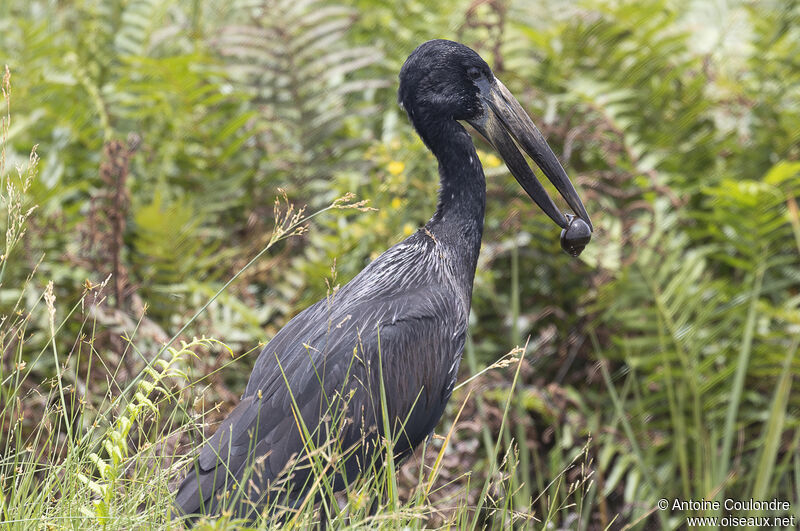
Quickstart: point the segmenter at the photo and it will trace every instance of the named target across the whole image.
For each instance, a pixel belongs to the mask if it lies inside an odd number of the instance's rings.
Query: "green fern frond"
[[[242,22],[229,25],[214,43],[225,59],[230,73],[262,107],[263,133],[269,140],[270,151],[266,156],[277,159],[270,165],[270,172],[281,168],[294,182],[307,183],[311,178],[322,179],[329,177],[343,154],[330,150],[331,140],[339,137],[354,106],[344,104],[369,89],[384,86],[384,82],[362,78],[361,72],[378,61],[381,56],[373,47],[350,45],[346,35],[356,13],[353,9],[316,0],[302,1],[277,0],[237,3]]]

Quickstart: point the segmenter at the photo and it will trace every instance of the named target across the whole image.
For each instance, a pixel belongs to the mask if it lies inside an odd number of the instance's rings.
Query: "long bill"
[[[569,220],[557,207],[531,169],[518,149],[517,144],[523,149],[540,168],[577,216],[585,221],[592,231],[593,227],[582,201],[566,173],[540,132],[523,108],[506,87],[496,77],[491,84],[485,81],[479,85],[487,111],[479,119],[468,121],[478,131],[495,147],[518,182],[539,207],[558,225],[564,229],[568,228]]]

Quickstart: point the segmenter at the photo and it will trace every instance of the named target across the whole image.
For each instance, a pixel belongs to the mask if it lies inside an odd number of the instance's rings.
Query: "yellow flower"
[[[411,235],[414,231],[414,226],[410,223],[405,223],[403,230],[404,235],[407,236]]]
[[[391,207],[396,210],[397,209],[398,209],[402,206],[402,202],[400,198],[396,197],[392,199],[391,203]]]
[[[492,168],[500,166],[502,162],[497,156],[491,153],[490,153],[485,156],[485,161],[486,165]]]
[[[403,172],[405,168],[405,164],[401,161],[396,161],[392,160],[387,166],[389,173],[393,175],[398,175]]]

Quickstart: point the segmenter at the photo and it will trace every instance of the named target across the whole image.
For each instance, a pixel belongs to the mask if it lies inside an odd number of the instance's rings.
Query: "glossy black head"
[[[422,117],[427,120],[445,119],[466,120],[474,119],[485,111],[476,81],[483,79],[487,81],[494,78],[490,67],[476,52],[464,45],[446,40],[433,40],[422,44],[410,55],[403,66],[399,75],[400,80],[398,98],[400,104],[405,108],[414,124]]]
[[[420,45],[407,59],[400,73],[399,102],[406,110],[413,124],[427,145],[446,143],[453,129],[438,126],[444,123],[462,120],[470,124],[495,147],[516,179],[531,197],[554,222],[564,229],[571,227],[570,219],[558,209],[519,151],[520,146],[541,169],[575,213],[585,223],[574,226],[586,227],[590,236],[593,229],[586,210],[574,187],[544,138],[520,104],[506,87],[493,74],[486,62],[476,52],[461,44],[444,40],[433,40]],[[580,252],[576,236],[577,227],[567,231],[566,236],[572,252]],[[581,232],[580,244],[585,245],[588,241]]]

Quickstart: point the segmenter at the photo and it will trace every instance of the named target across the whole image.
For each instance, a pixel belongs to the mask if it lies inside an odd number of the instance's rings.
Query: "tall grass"
[[[31,383],[32,389],[48,388],[48,401],[41,420],[26,434],[17,422],[4,422],[4,453],[1,463],[3,529],[58,528],[169,528],[172,513],[170,487],[193,459],[193,453],[178,454],[176,442],[188,428],[181,414],[187,409],[185,387],[192,385],[186,374],[191,358],[223,344],[204,338],[181,344],[179,348],[167,347],[141,371],[133,388],[116,381],[117,394],[101,388],[103,409],[68,415],[78,403],[95,403],[90,385],[80,397],[74,387],[76,365],[63,363],[76,353],[63,356],[52,347],[62,369],[56,379],[42,386]],[[515,523],[545,526],[578,490],[570,490],[565,499],[559,492],[563,480],[560,475],[548,484],[549,512],[537,516],[514,502],[521,474],[515,442],[504,446],[504,439],[486,433],[491,448],[489,467],[481,481],[477,477],[462,484],[463,493],[450,494],[447,499],[433,501],[444,457],[457,430],[460,413],[472,396],[469,392],[460,400],[459,411],[444,437],[423,444],[417,487],[404,499],[398,494],[399,472],[393,461],[377,462],[344,493],[335,493],[329,481],[351,449],[337,447],[336,438],[317,446],[314,427],[301,425],[307,444],[304,453],[311,462],[294,461],[287,472],[291,473],[295,466],[311,466],[312,472],[302,504],[294,508],[278,498],[255,525],[265,529],[281,518],[289,528],[306,528],[325,517],[331,529],[357,526],[383,529],[422,528],[435,516],[461,529],[504,528]],[[31,312],[46,311],[53,319],[50,333],[55,337],[80,305],[70,307],[61,321],[54,320],[60,309],[49,285],[41,299],[45,304],[31,308]],[[16,371],[13,388],[0,413],[2,419],[15,419],[24,408],[19,405],[27,374]],[[506,396],[503,417],[504,424],[512,409],[514,389],[524,358],[516,349],[510,359],[489,370],[514,366],[514,378]],[[248,523],[234,519],[223,509],[221,519],[200,521],[198,529],[236,529]],[[106,286],[97,286],[79,301],[85,304]],[[569,466],[587,465],[587,455],[580,455]],[[384,440],[379,443],[390,454],[396,441]],[[487,372],[483,372],[467,384],[474,387]],[[21,357],[26,347],[23,340],[15,347]],[[202,429],[203,416],[189,423]],[[340,413],[331,411],[335,424],[342,419]],[[469,505],[466,500],[478,498],[477,506]],[[386,424],[385,393],[381,393]],[[425,455],[436,455],[432,465]],[[92,352],[88,355],[96,359],[100,353]],[[86,323],[88,331],[97,323]]]

